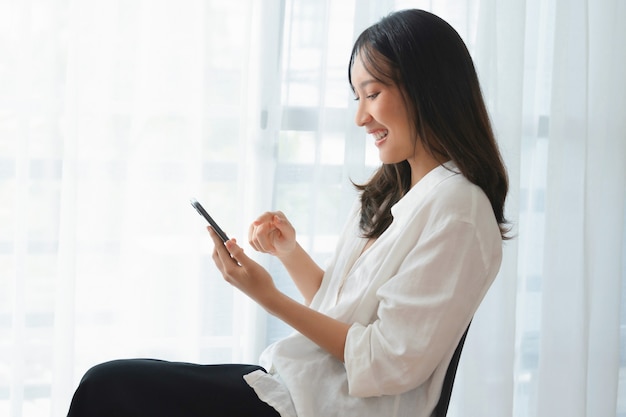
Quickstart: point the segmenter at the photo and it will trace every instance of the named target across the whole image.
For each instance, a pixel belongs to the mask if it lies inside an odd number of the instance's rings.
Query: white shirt
[[[263,352],[260,363],[270,374],[258,371],[245,377],[261,399],[276,408],[283,417],[409,416],[414,417],[429,417],[439,398],[447,367],[457,345],[500,267],[502,252],[501,235],[488,198],[480,188],[469,182],[450,162],[434,169],[424,177],[392,208],[393,222],[385,232],[361,254],[367,240],[359,235],[359,205],[355,204],[311,307],[339,320],[352,324],[347,336],[343,363],[297,332],[271,345]]]

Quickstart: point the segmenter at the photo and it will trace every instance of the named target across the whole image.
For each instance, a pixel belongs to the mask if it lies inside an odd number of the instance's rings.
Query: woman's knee
[[[84,374],[75,392],[71,402],[68,414],[69,417],[96,416],[103,415],[104,409],[103,405],[106,396],[111,395],[112,389],[115,379],[116,370],[119,366],[118,361],[107,362],[94,366]]]
[[[87,371],[83,376],[79,384],[79,387],[103,387],[103,389],[117,380],[119,383],[120,373],[124,368],[123,363],[127,361],[119,360],[105,362],[94,366]]]
[[[132,385],[137,378],[133,376],[134,371],[138,366],[141,367],[137,360],[115,360],[96,365],[89,369],[83,376],[75,392],[73,400],[74,403],[87,403],[95,405],[105,401],[109,403],[115,402],[117,397],[124,394],[127,389],[127,385]]]

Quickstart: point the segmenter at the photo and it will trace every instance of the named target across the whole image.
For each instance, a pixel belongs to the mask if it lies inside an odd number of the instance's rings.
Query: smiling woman
[[[69,409],[69,417],[144,414],[152,416],[186,415],[241,416],[273,415],[286,417],[343,416],[402,416],[431,417],[436,410],[446,415],[447,407],[437,408],[451,360],[477,309],[500,268],[505,220],[502,216],[507,189],[506,175],[481,96],[471,94],[480,90],[470,55],[455,30],[435,14],[414,8],[390,14],[363,32],[356,41],[350,61],[350,80],[359,100],[357,123],[369,131],[386,130],[385,136],[377,142],[383,164],[366,184],[357,187],[361,192],[329,263],[322,269],[297,241],[295,229],[282,211],[266,212],[253,221],[248,232],[249,243],[256,251],[277,257],[305,299],[302,304],[278,289],[269,271],[247,255],[235,240],[226,240],[212,227],[208,228],[214,244],[213,261],[225,280],[263,308],[297,331],[269,346],[261,356],[261,366],[223,365],[207,366],[135,359],[102,363],[88,370],[77,389]],[[426,87],[417,95],[414,84],[425,82],[440,85],[450,78],[449,64],[465,69],[454,73],[458,94],[470,95],[460,99],[446,94],[441,87],[435,96]],[[426,57],[443,56],[430,62],[437,67],[424,72],[410,66]],[[441,116],[464,113],[465,117],[448,121],[460,124],[463,129],[438,125]],[[371,67],[381,68],[398,75],[384,83]],[[463,105],[469,102],[478,109],[463,113]],[[462,148],[467,152],[448,151],[452,145]],[[393,168],[397,176],[385,176]],[[496,174],[486,179],[481,172]],[[468,148],[467,140],[478,146]]]
[[[417,133],[410,121],[404,94],[395,82],[385,83],[374,78],[372,74],[363,65],[362,57],[358,54],[350,71],[351,80],[358,104],[355,120],[357,125],[365,128],[368,134],[374,138],[376,147],[378,148],[381,162],[385,164],[395,164],[403,161],[424,158],[431,158],[431,155],[424,152],[421,142],[415,140]],[[413,186],[424,174],[432,169],[438,163],[424,165],[425,170],[411,182]],[[423,165],[423,161],[417,163],[412,170],[413,174],[418,166]]]
[[[259,213],[281,209],[298,232],[298,242],[325,270],[356,195],[352,183],[365,184],[380,164],[381,149],[353,121],[362,101],[353,102],[346,76],[346,61],[358,33],[392,11],[414,6],[434,12],[455,27],[472,54],[510,178],[511,191],[506,210],[514,239],[505,243],[501,272],[472,321],[451,404],[450,417],[487,417],[620,416],[626,413],[624,384],[626,324],[620,305],[624,305],[626,156],[626,54],[621,41],[626,38],[626,8],[622,0],[556,2],[535,0],[496,2],[468,0],[352,0],[313,2],[308,0],[252,0],[171,2],[5,0],[0,3],[0,360],[0,416],[62,417],[83,374],[94,365],[114,358],[147,357],[207,364],[257,361],[264,347],[289,335],[293,330],[225,283],[213,265],[202,219],[189,207],[189,197],[196,196],[253,259],[268,269],[280,291],[297,301],[303,299],[279,260],[246,247],[248,225]],[[352,294],[348,280],[340,292],[345,296]],[[362,259],[367,259],[376,247],[372,242]]]

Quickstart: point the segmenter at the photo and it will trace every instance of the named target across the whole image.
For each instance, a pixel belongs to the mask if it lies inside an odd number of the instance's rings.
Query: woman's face
[[[394,84],[384,84],[377,80],[367,71],[359,54],[355,59],[351,72],[352,85],[358,104],[355,120],[357,125],[365,128],[379,150],[379,156],[382,162],[386,164],[398,163],[413,157],[415,150],[415,135],[411,134],[413,130],[412,125],[401,90]]]
[[[412,120],[401,90],[396,84],[385,84],[379,81],[367,71],[360,54],[355,58],[351,72],[352,85],[358,104],[355,121],[358,126],[364,127],[378,148],[380,160],[385,164],[397,163],[407,160],[411,166],[412,180],[412,186],[428,172],[439,164],[431,154],[425,151],[415,132]]]

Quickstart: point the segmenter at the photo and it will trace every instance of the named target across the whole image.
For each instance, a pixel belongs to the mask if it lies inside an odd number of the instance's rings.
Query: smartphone
[[[195,198],[190,200],[192,206],[197,210],[197,212],[205,218],[224,243],[229,240],[228,236],[226,234],[213,219],[203,207]]]

